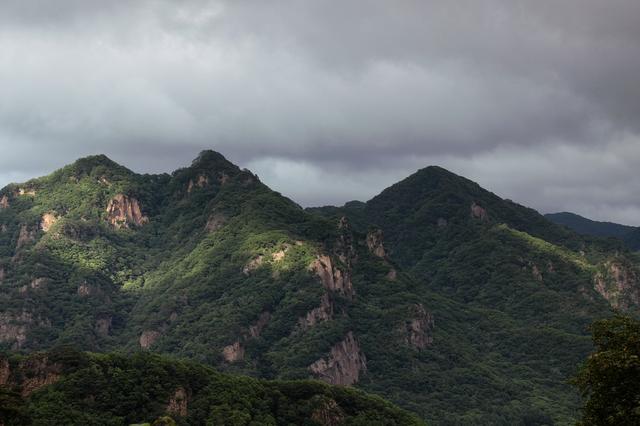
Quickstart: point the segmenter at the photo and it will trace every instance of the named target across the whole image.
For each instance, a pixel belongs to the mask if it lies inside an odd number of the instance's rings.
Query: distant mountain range
[[[217,387],[191,378],[164,383],[174,367],[159,360],[154,400],[129,403],[100,391],[100,384],[119,376],[122,395],[143,395],[126,387],[142,383],[120,377],[117,368],[139,378],[155,368],[153,359],[137,354],[133,365],[116,355],[71,355],[70,367],[45,376],[36,373],[50,364],[28,364],[30,393],[24,394],[24,381],[5,373],[1,378],[36,419],[65,406],[120,419],[152,420],[167,411],[182,425],[214,420],[213,413],[230,413],[250,425],[269,415],[306,420],[307,424],[406,424],[406,413],[363,396],[360,401],[331,388],[306,388],[303,381],[289,389],[278,381],[317,379],[332,385],[351,386],[381,396],[435,425],[527,425],[568,424],[574,422],[581,399],[567,381],[592,348],[587,325],[616,311],[637,312],[640,299],[640,256],[617,240],[582,235],[526,207],[502,199],[469,180],[438,167],[425,167],[366,202],[351,202],[341,207],[303,208],[264,185],[256,175],[229,162],[220,153],[205,151],[189,166],[169,174],[139,175],[102,156],[86,157],[49,175],[0,189],[0,344],[19,372],[25,355],[66,345],[84,351],[132,354],[142,351],[190,359],[229,374],[247,375],[278,382],[246,382],[231,389],[244,403],[229,407],[229,398],[214,399]],[[278,411],[278,392],[286,392],[281,403],[290,411],[300,402],[300,414]],[[181,410],[169,410],[169,398],[180,390]],[[74,382],[90,390],[93,370],[95,392],[74,393]],[[335,414],[312,416],[318,406]]]
[[[602,237],[610,237],[617,238],[623,241],[633,250],[640,250],[640,228],[638,227],[623,225],[610,222],[606,222],[594,221],[573,213],[567,212],[545,214],[548,219],[558,224],[566,226],[578,233],[584,235],[588,235]]]

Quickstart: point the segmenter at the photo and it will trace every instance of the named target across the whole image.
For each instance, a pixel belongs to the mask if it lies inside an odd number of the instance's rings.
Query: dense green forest
[[[313,381],[268,381],[222,374],[207,366],[146,353],[137,353],[131,356],[77,352],[68,348],[58,348],[46,353],[39,353],[25,357],[14,356],[0,358],[4,386],[0,388],[0,421],[7,426],[16,425],[55,425],[112,426],[149,423],[155,425],[214,425],[218,426],[297,425],[321,426],[340,425],[423,425],[418,418],[378,398],[352,388],[333,386]]]
[[[640,378],[640,321],[632,317],[624,316],[617,316],[613,318],[595,322],[591,327],[594,345],[594,350],[585,361],[572,381],[579,389],[585,399],[585,404],[581,414],[580,426],[597,425],[610,425],[631,426],[640,424],[640,392],[638,385]]]
[[[573,213],[565,212],[560,213],[546,214],[545,217],[557,224],[564,225],[580,234],[587,235],[616,238],[622,240],[631,250],[640,250],[640,228],[634,226],[630,226],[607,222],[594,221],[583,217]]]
[[[231,164],[219,153],[204,151],[190,166],[165,175],[138,175],[101,156],[84,158],[50,175],[0,189],[0,346],[7,351],[23,354],[69,344],[82,351],[136,353],[141,350],[191,359],[222,371],[273,380],[319,379],[334,384],[349,385],[382,396],[434,424],[517,425],[571,424],[577,417],[581,397],[567,382],[592,348],[587,326],[594,320],[611,316],[615,310],[635,312],[640,296],[638,284],[639,257],[618,240],[581,236],[514,202],[503,200],[470,181],[438,167],[425,168],[365,203],[351,202],[342,207],[305,209],[265,186],[255,174]]]

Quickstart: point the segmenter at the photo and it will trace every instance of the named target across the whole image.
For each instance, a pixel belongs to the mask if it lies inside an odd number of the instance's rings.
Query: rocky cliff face
[[[325,293],[321,299],[320,306],[308,312],[305,317],[299,319],[299,324],[302,330],[305,330],[312,327],[321,322],[329,320],[333,318],[334,313],[334,309],[333,304],[331,300],[330,295]]]
[[[48,232],[52,226],[56,223],[58,219],[55,214],[51,213],[45,213],[42,217],[40,224],[40,229],[44,232]]]
[[[0,315],[0,342],[12,342],[12,349],[19,349],[23,346],[27,339],[27,333],[30,325],[34,322],[32,314],[26,311],[22,311],[20,314],[2,313]]]
[[[225,224],[227,219],[223,214],[219,213],[213,213],[208,219],[205,228],[208,232],[214,232],[222,228]]]
[[[10,205],[8,196],[6,195],[2,195],[4,196],[0,197],[0,209],[4,209],[9,208]]]
[[[248,277],[251,273],[257,269],[263,264],[264,259],[265,258],[261,255],[252,259],[246,264],[243,266],[242,273]]]
[[[142,213],[139,201],[136,199],[123,194],[118,194],[109,201],[106,211],[107,213],[107,220],[114,228],[128,228],[132,226],[140,226],[146,224],[149,218]]]
[[[9,379],[11,375],[11,369],[10,365],[9,360],[5,358],[1,358],[0,361],[0,385],[6,386],[9,383]]]
[[[160,331],[152,330],[147,330],[142,333],[139,339],[139,344],[142,349],[149,349],[161,335]]]
[[[226,362],[231,363],[242,361],[244,359],[245,353],[244,343],[251,339],[258,338],[267,326],[271,318],[271,312],[265,311],[261,313],[256,322],[249,326],[248,330],[244,331],[238,339],[233,343],[223,348],[222,353],[223,358]]]
[[[433,344],[433,333],[434,322],[433,315],[429,312],[427,312],[422,304],[413,305],[412,312],[413,317],[405,324],[405,343],[418,349],[423,349]]]
[[[330,384],[345,385],[352,385],[358,382],[361,373],[366,372],[366,357],[361,351],[359,344],[351,331],[343,340],[331,348],[330,355],[326,358],[319,359],[309,367],[314,376]]]
[[[9,362],[6,358],[0,359],[0,385],[10,387],[14,389],[23,397],[27,397],[42,387],[55,383],[60,379],[62,372],[62,368],[61,364],[50,361],[47,355],[36,355],[25,359],[12,368]]]
[[[193,180],[189,180],[188,189],[187,187],[187,192],[190,193],[196,188],[203,188],[209,185],[209,178],[203,174],[199,174],[195,181]]]
[[[223,348],[222,354],[225,361],[231,363],[237,362],[243,360],[245,352],[244,348],[239,340],[232,344],[227,346]]]
[[[343,271],[340,269],[335,267],[329,255],[318,255],[315,261],[310,266],[310,267],[320,279],[323,285],[327,290],[339,293],[346,297],[351,298],[355,295],[355,291],[351,282],[349,271]]]
[[[313,412],[311,418],[317,423],[323,426],[338,426],[344,424],[345,416],[343,411],[334,399],[324,399],[321,403]]]
[[[383,244],[383,234],[382,230],[377,229],[369,232],[366,238],[366,242],[367,246],[371,252],[371,253],[380,258],[385,258],[387,254]]]
[[[35,240],[35,230],[31,229],[26,225],[22,225],[20,231],[16,244],[16,251],[18,251],[22,248]]]
[[[482,221],[487,221],[489,218],[487,211],[482,207],[475,202],[473,202],[470,207],[470,213],[472,218],[478,219]]]
[[[109,335],[111,330],[112,324],[112,315],[100,315],[96,320],[95,324],[94,329],[97,335],[101,337],[105,337]]]
[[[254,324],[249,327],[249,337],[254,338],[259,337],[262,332],[267,325],[272,315],[268,312],[262,312],[257,320]]]
[[[185,417],[188,415],[188,392],[182,387],[178,387],[169,400],[166,410],[167,413],[174,415]]]
[[[594,279],[594,287],[596,291],[606,299],[613,308],[623,310],[627,310],[632,306],[640,306],[640,282],[635,271],[623,263],[614,261],[605,264],[605,271],[597,273]]]
[[[20,364],[19,369],[24,372],[22,382],[20,383],[21,393],[23,396],[27,396],[43,387],[54,383],[60,379],[62,368],[60,364],[50,362],[46,356],[37,357],[29,358]]]

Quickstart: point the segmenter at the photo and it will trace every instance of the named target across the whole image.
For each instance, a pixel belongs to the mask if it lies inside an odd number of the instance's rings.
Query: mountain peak
[[[91,175],[95,170],[99,168],[120,174],[128,175],[133,174],[130,170],[123,166],[112,160],[104,154],[97,154],[80,158],[70,165],[61,170],[71,170],[75,176]]]
[[[204,150],[199,153],[197,157],[192,161],[191,168],[227,168],[232,167],[237,169],[238,167],[225,158],[223,155],[218,152],[211,150]]]
[[[117,163],[104,154],[97,154],[80,158],[72,164],[79,167],[93,167],[97,166],[118,167],[122,167]]]

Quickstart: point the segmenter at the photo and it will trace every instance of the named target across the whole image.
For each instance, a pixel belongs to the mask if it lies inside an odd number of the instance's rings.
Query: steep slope
[[[153,425],[208,425],[275,425],[304,424],[321,426],[378,424],[383,425],[419,425],[423,423],[417,418],[380,399],[349,388],[329,386],[318,382],[273,382],[223,375],[206,366],[148,354],[138,354],[130,358],[119,355],[102,355],[81,353],[65,349],[60,349],[47,353],[40,353],[26,357],[0,358],[0,422],[8,426],[15,425],[125,425],[155,421]]]
[[[640,250],[640,230],[636,227],[607,222],[594,221],[583,217],[573,213],[565,212],[560,213],[546,214],[545,217],[553,222],[567,227],[580,234],[603,237],[612,237],[617,238],[625,242],[630,249],[635,250]]]
[[[228,371],[275,379],[318,379],[334,384],[353,385],[386,397],[435,424],[531,424],[568,423],[574,418],[578,397],[565,381],[591,346],[584,329],[593,319],[608,315],[612,306],[633,311],[638,303],[637,260],[614,241],[588,240],[552,223],[534,211],[503,200],[467,180],[439,168],[424,169],[365,204],[354,202],[342,208],[315,209],[309,212],[262,184],[255,175],[234,165],[215,152],[205,151],[188,167],[167,175],[138,175],[101,156],[83,159],[48,176],[0,190],[0,341],[5,349],[28,352],[67,343],[84,350],[143,350],[185,356]]]
[[[379,227],[384,237],[387,256],[419,283],[431,291],[461,303],[477,312],[479,317],[491,322],[476,347],[491,353],[493,359],[483,360],[482,366],[492,366],[494,375],[522,384],[515,399],[520,401],[530,388],[535,399],[556,422],[564,422],[550,401],[562,397],[565,407],[577,404],[573,390],[563,385],[575,370],[576,363],[590,351],[586,329],[593,319],[609,315],[612,308],[637,311],[640,293],[638,257],[626,251],[620,242],[582,237],[547,220],[535,211],[501,199],[470,181],[438,167],[429,167],[392,186],[366,203],[350,203],[341,209],[331,208],[309,209],[326,217],[348,216],[360,231]],[[454,326],[437,321],[443,328]],[[492,404],[480,396],[481,404]],[[442,343],[436,340],[434,350]],[[511,370],[516,363],[521,369]]]
[[[412,357],[430,343],[432,326],[425,296],[412,291],[413,283],[395,271],[391,264],[369,252],[364,235],[354,234],[347,222],[326,220],[309,214],[294,203],[265,187],[251,172],[241,170],[215,152],[203,152],[189,168],[158,176],[137,175],[100,156],[83,159],[45,178],[5,188],[0,194],[6,202],[0,212],[2,228],[2,286],[0,340],[5,348],[27,352],[66,343],[88,350],[126,349],[132,351],[143,349],[188,356],[233,371],[273,378],[318,378],[331,383],[369,387],[383,394],[407,394],[404,404],[414,404],[424,414],[426,409],[397,377],[412,375]],[[398,343],[390,347],[380,346],[381,341]],[[389,363],[399,363],[389,375]],[[406,292],[405,297],[392,297],[398,292]]]

